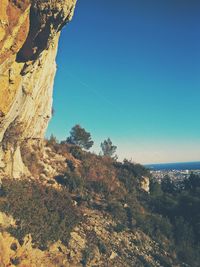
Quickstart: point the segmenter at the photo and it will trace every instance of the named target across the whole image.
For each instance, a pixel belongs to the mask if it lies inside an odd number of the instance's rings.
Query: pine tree
[[[83,128],[79,125],[75,125],[71,130],[70,133],[70,137],[67,138],[67,143],[71,144],[76,145],[84,149],[88,150],[92,147],[94,143],[91,139],[91,134],[88,132]]]
[[[116,159],[117,157],[118,156],[114,155],[116,151],[117,147],[118,146],[113,145],[111,140],[109,137],[106,141],[105,139],[103,143],[101,143],[101,148],[104,156],[105,156],[109,157],[114,158]]]

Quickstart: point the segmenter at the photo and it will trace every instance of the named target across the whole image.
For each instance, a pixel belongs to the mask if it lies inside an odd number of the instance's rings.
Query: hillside
[[[198,266],[198,236],[195,240],[192,236],[193,226],[188,217],[183,218],[181,202],[178,208],[177,198],[186,199],[190,198],[190,206],[195,204],[193,212],[198,213],[199,198],[197,192],[189,195],[186,190],[182,193],[178,192],[174,195],[161,189],[151,178],[150,193],[143,189],[144,183],[150,176],[149,172],[143,166],[127,161],[121,163],[106,157],[96,155],[82,150],[77,146],[56,143],[51,140],[46,143],[41,151],[34,148],[28,148],[23,156],[24,162],[28,161],[32,176],[15,180],[4,178],[2,182],[0,202],[1,218],[0,224],[1,228],[0,242],[1,250],[0,257],[3,267],[11,263],[15,266],[141,266]],[[176,207],[177,222],[174,222],[173,212]],[[178,237],[177,229],[181,231]],[[199,220],[197,213],[196,224]],[[191,237],[187,236],[191,231]]]
[[[1,243],[2,249],[1,262],[6,265],[10,262],[17,262],[20,267],[24,264],[37,263],[41,267],[43,260],[49,266],[87,266],[136,266],[142,266],[146,264],[150,266],[162,266],[162,262],[157,263],[157,257],[164,261],[175,262],[175,257],[167,256],[164,246],[168,241],[163,237],[163,248],[137,227],[138,221],[144,220],[148,213],[138,199],[148,194],[140,189],[140,184],[143,174],[148,175],[147,171],[141,166],[136,166],[128,162],[123,164],[117,163],[107,158],[103,158],[83,151],[77,147],[54,144],[44,148],[47,155],[42,161],[39,151],[32,150],[32,162],[29,158],[29,168],[34,176],[20,180],[2,179],[1,208],[3,221],[2,226]],[[55,161],[59,156],[63,161]],[[62,169],[58,170],[55,177],[56,168],[61,168],[62,164]],[[52,170],[47,172],[48,166]],[[34,254],[38,255],[32,259]]]

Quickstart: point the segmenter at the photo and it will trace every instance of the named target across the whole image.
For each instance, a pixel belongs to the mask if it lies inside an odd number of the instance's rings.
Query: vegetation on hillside
[[[167,177],[160,184],[152,177],[147,169],[140,164],[136,164],[128,160],[121,162],[116,161],[112,156],[115,151],[115,147],[101,156],[88,152],[82,148],[90,148],[81,142],[64,142],[58,143],[55,137],[51,136],[47,143],[51,150],[66,157],[67,168],[65,172],[55,177],[54,186],[26,180],[18,181],[4,179],[0,200],[0,210],[12,216],[17,222],[16,227],[10,227],[9,232],[21,241],[27,233],[31,233],[35,246],[45,249],[48,244],[57,240],[67,243],[70,232],[77,223],[84,219],[81,213],[83,207],[99,211],[112,217],[115,223],[114,228],[109,230],[119,233],[125,231],[133,232],[139,229],[155,240],[165,252],[167,256],[155,255],[156,259],[164,266],[172,266],[172,262],[186,263],[192,267],[198,267],[200,260],[200,216],[199,212],[200,200],[200,177],[192,174],[189,179],[176,184]],[[143,177],[150,177],[150,193],[146,192],[140,187]],[[100,244],[102,251],[106,251],[105,244]],[[91,144],[89,133],[87,141]],[[107,151],[106,144],[104,143],[105,151]],[[69,161],[69,154],[72,160]],[[75,201],[76,205],[71,204]]]
[[[152,180],[151,187],[151,191],[150,200],[148,204],[148,207],[153,213],[161,215],[169,220],[172,229],[171,233],[173,242],[178,256],[182,261],[187,263],[191,266],[199,266],[200,258],[200,215],[199,211],[200,203],[200,177],[197,175],[191,174],[189,178],[183,181],[176,183],[170,180],[169,177],[165,177],[160,184],[154,180]]]
[[[178,183],[173,182],[167,176],[160,184],[152,177],[147,169],[140,164],[136,164],[130,161],[118,162],[108,155],[98,156],[91,153],[86,153],[74,147],[72,150],[75,157],[81,160],[79,175],[77,175],[77,170],[73,168],[65,173],[66,174],[59,178],[59,182],[73,192],[80,195],[80,199],[87,199],[87,204],[100,209],[105,210],[111,214],[116,222],[116,231],[122,231],[126,229],[133,231],[138,228],[150,236],[159,243],[162,248],[172,254],[176,252],[180,261],[186,263],[190,266],[197,267],[200,260],[200,218],[199,214],[200,198],[200,177],[192,174],[189,179]],[[150,177],[150,190],[149,194],[141,189],[140,185],[143,176]],[[93,203],[97,193],[101,198],[101,203],[95,206]],[[165,262],[165,266],[171,266],[167,259],[161,259]]]
[[[36,181],[18,180],[4,179],[1,191],[3,192],[0,199],[0,210],[8,215],[12,215],[16,222],[16,226],[9,227],[8,231],[21,242],[27,234],[31,234],[34,245],[44,250],[49,244],[60,240],[64,243],[67,243],[71,231],[76,224],[80,221],[80,217],[75,207],[73,207],[71,198],[66,189],[57,190],[49,186],[44,186],[43,184]]]

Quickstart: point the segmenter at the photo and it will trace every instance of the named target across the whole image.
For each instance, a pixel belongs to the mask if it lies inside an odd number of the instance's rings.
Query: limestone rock
[[[112,260],[116,258],[117,256],[117,252],[116,254],[113,250],[110,256],[110,260]]]
[[[0,170],[1,174],[7,174],[13,177],[19,177],[22,173],[27,173],[27,169],[23,165],[20,154],[21,146],[22,142],[35,142],[35,140],[42,140],[52,113],[52,93],[56,66],[55,59],[57,51],[57,47],[60,31],[65,24],[71,20],[76,0],[63,0],[59,1],[53,0],[22,0],[1,0],[0,3]]]
[[[150,192],[150,181],[148,177],[144,177],[143,175],[141,182],[141,189],[142,189],[148,193]]]

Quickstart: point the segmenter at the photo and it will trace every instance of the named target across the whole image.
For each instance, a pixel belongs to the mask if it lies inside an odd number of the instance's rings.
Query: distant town
[[[175,163],[155,164],[150,164],[146,165],[153,177],[160,181],[166,176],[169,176],[172,181],[182,181],[185,179],[189,178],[189,177],[191,174],[192,173],[196,175],[200,175],[200,163],[199,161],[197,162],[187,162]]]
[[[191,173],[198,175],[200,175],[200,169],[198,170],[151,170],[150,172],[154,178],[155,178],[159,181],[161,181],[165,176],[169,176],[172,181],[183,181],[185,179],[190,178],[188,177],[192,174]]]

